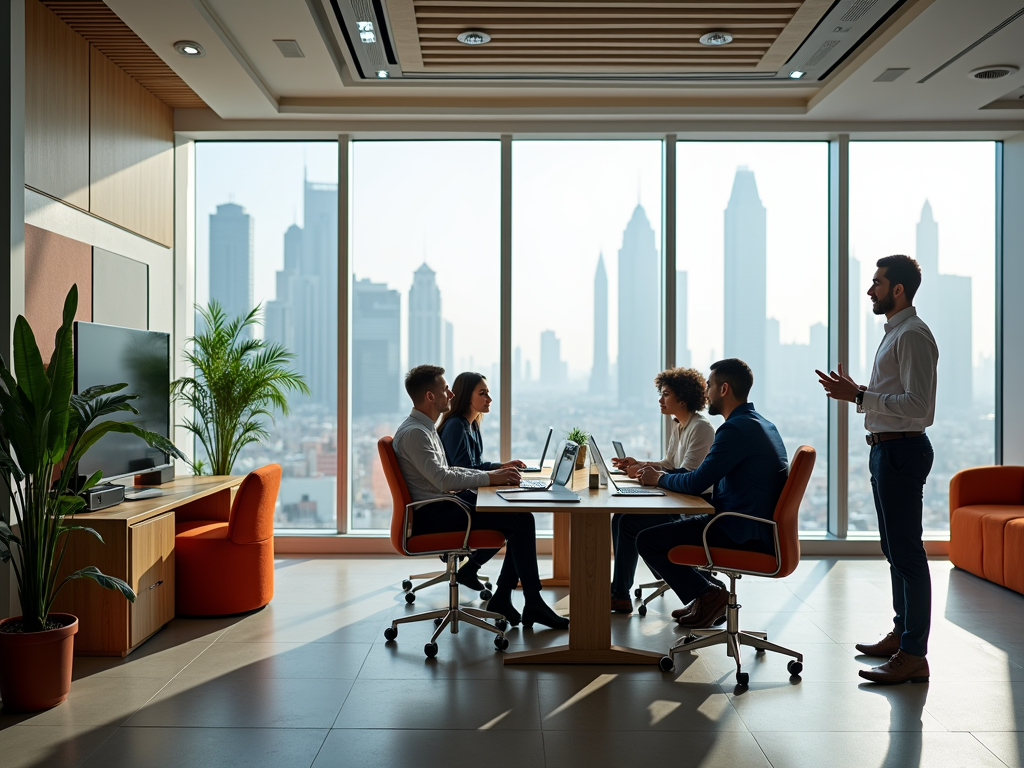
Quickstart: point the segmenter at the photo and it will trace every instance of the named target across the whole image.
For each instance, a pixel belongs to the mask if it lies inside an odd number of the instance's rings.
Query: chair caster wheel
[[[496,650],[502,651],[506,650],[509,646],[509,641],[505,637],[501,636],[495,636],[494,643]]]
[[[683,644],[690,644],[694,642],[698,639],[695,635],[691,634],[687,634],[683,639]]]
[[[484,583],[485,588],[488,590],[492,590],[493,588],[493,584],[488,580],[487,579]]]
[[[403,590],[407,592],[412,589],[413,585],[410,579],[403,580],[401,585]]]
[[[440,618],[436,618],[433,620],[433,624],[435,628],[435,629],[441,625],[442,620]]]
[[[637,611],[640,616],[646,616],[647,612],[647,606],[643,604],[642,604],[638,607]]]
[[[405,595],[405,600],[408,604],[412,604],[416,601],[416,596],[414,592],[407,592]]]
[[[764,649],[758,648],[755,652],[757,656],[763,656],[766,652]]]
[[[398,634],[398,629],[395,627],[387,627],[384,631],[384,636],[387,641],[393,641],[397,638]]]
[[[492,598],[492,593],[489,589],[485,589],[479,592],[479,599],[486,602]]]
[[[525,628],[532,629],[533,625],[535,624],[531,621],[528,622],[524,620],[521,625]]]
[[[673,660],[671,656],[666,655],[662,657],[659,661],[659,667],[661,671],[666,672],[670,672],[674,668],[674,664]]]
[[[642,597],[642,590],[641,588],[638,588],[634,589],[634,595],[637,599]]]
[[[749,674],[745,672],[737,672],[736,677],[737,685],[746,687],[749,682]]]
[[[503,632],[508,629],[508,623],[506,619],[501,618],[496,620],[495,623],[496,628],[497,628]]]
[[[802,673],[803,667],[802,663],[794,659],[788,662],[787,668],[791,676],[798,677]]]
[[[424,651],[427,658],[435,658],[438,652],[438,647],[436,643],[432,642],[425,644]]]

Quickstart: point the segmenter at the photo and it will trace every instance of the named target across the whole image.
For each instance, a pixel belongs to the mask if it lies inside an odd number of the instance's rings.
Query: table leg
[[[542,579],[542,587],[562,587],[570,585],[570,549],[571,531],[570,514],[554,513],[552,548],[552,578]]]
[[[608,516],[574,511],[571,515],[570,575],[571,583],[571,603],[569,644],[538,651],[525,651],[506,654],[503,661],[507,664],[546,664],[550,663],[603,664],[648,664],[657,665],[663,653],[613,646],[610,642],[610,528]]]

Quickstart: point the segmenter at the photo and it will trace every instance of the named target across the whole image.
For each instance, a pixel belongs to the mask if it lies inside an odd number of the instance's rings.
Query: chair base
[[[749,683],[749,675],[742,670],[741,646],[745,645],[754,648],[759,652],[770,651],[793,657],[788,664],[788,670],[793,677],[799,677],[803,668],[803,654],[790,649],[767,641],[767,633],[758,631],[740,631],[739,626],[739,608],[734,582],[741,576],[730,573],[729,600],[726,607],[726,629],[705,628],[694,629],[674,644],[662,660],[661,667],[664,671],[670,671],[674,665],[674,655],[684,651],[692,651],[717,645],[726,645],[728,656],[734,658],[736,665],[736,680],[738,685],[745,686]]]
[[[509,644],[504,634],[507,627],[507,621],[502,614],[469,607],[461,607],[459,599],[459,585],[456,579],[461,557],[465,556],[467,552],[456,552],[448,554],[446,571],[431,583],[447,580],[449,587],[449,604],[447,609],[440,609],[395,619],[384,633],[385,639],[390,642],[397,638],[399,624],[433,620],[435,629],[429,641],[424,647],[425,656],[432,657],[437,655],[437,639],[447,626],[452,634],[458,634],[460,623],[465,623],[495,633],[494,643],[497,650],[505,651]],[[495,624],[490,624],[487,620],[492,620]]]
[[[640,615],[646,615],[646,606],[654,599],[666,593],[670,589],[664,580],[658,580],[656,581],[640,584],[634,591],[635,598],[641,598],[644,589],[653,589],[656,590],[642,600]]]
[[[407,594],[414,594],[420,590],[448,581],[447,570],[415,574],[410,574],[402,583],[402,589]],[[485,590],[479,593],[479,598],[485,601],[491,598],[492,584],[486,574],[478,573],[478,579],[485,584]],[[425,579],[423,583],[414,585],[412,580]],[[466,558],[459,563],[460,567],[465,564]],[[407,598],[408,603],[414,601]]]

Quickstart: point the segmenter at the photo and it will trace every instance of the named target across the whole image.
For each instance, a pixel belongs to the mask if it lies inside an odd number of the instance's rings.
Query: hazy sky
[[[403,365],[407,295],[414,270],[424,261],[437,272],[445,317],[454,323],[456,364],[485,369],[498,360],[500,195],[500,143],[490,142],[360,142],[353,144],[352,261],[355,277],[384,282],[401,293],[403,305]],[[516,142],[513,146],[513,337],[536,374],[540,332],[551,328],[562,339],[562,354],[577,377],[588,373],[592,357],[593,278],[599,252],[603,252],[609,281],[610,358],[615,358],[617,259],[624,229],[638,202],[644,206],[661,248],[661,142],[654,141],[608,142]],[[722,352],[723,216],[738,165],[752,169],[767,214],[767,314],[780,320],[782,342],[807,343],[810,324],[827,321],[828,229],[827,143],[822,142],[678,143],[678,265],[689,272],[689,343],[695,365],[704,367]],[[939,228],[940,265],[943,272],[973,276],[975,355],[993,353],[994,145],[990,142],[938,143],[853,143],[851,150],[851,251],[866,266],[886,253],[915,253],[915,228],[925,198],[931,202]],[[283,264],[283,235],[290,223],[302,224],[302,169],[312,181],[337,182],[337,145],[332,142],[197,143],[197,299],[207,300],[208,217],[218,204],[231,201],[242,205],[255,219],[255,301],[273,299],[275,273]]]

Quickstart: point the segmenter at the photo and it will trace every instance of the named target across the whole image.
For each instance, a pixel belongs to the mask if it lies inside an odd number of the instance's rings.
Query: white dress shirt
[[[915,307],[909,307],[894,315],[884,326],[885,334],[876,353],[868,386],[858,411],[865,414],[865,429],[870,432],[923,432],[934,420],[938,349],[930,328],[918,317]]]
[[[663,469],[685,469],[689,471],[695,470],[704,461],[715,439],[715,428],[703,413],[696,412],[691,414],[686,422],[674,422],[669,438],[666,457],[659,462]]]
[[[413,409],[408,417],[400,426],[393,436],[393,447],[403,476],[413,501],[435,498],[444,494],[465,489],[473,489],[489,484],[489,476],[486,471],[449,466],[444,449],[434,423],[421,411]]]

